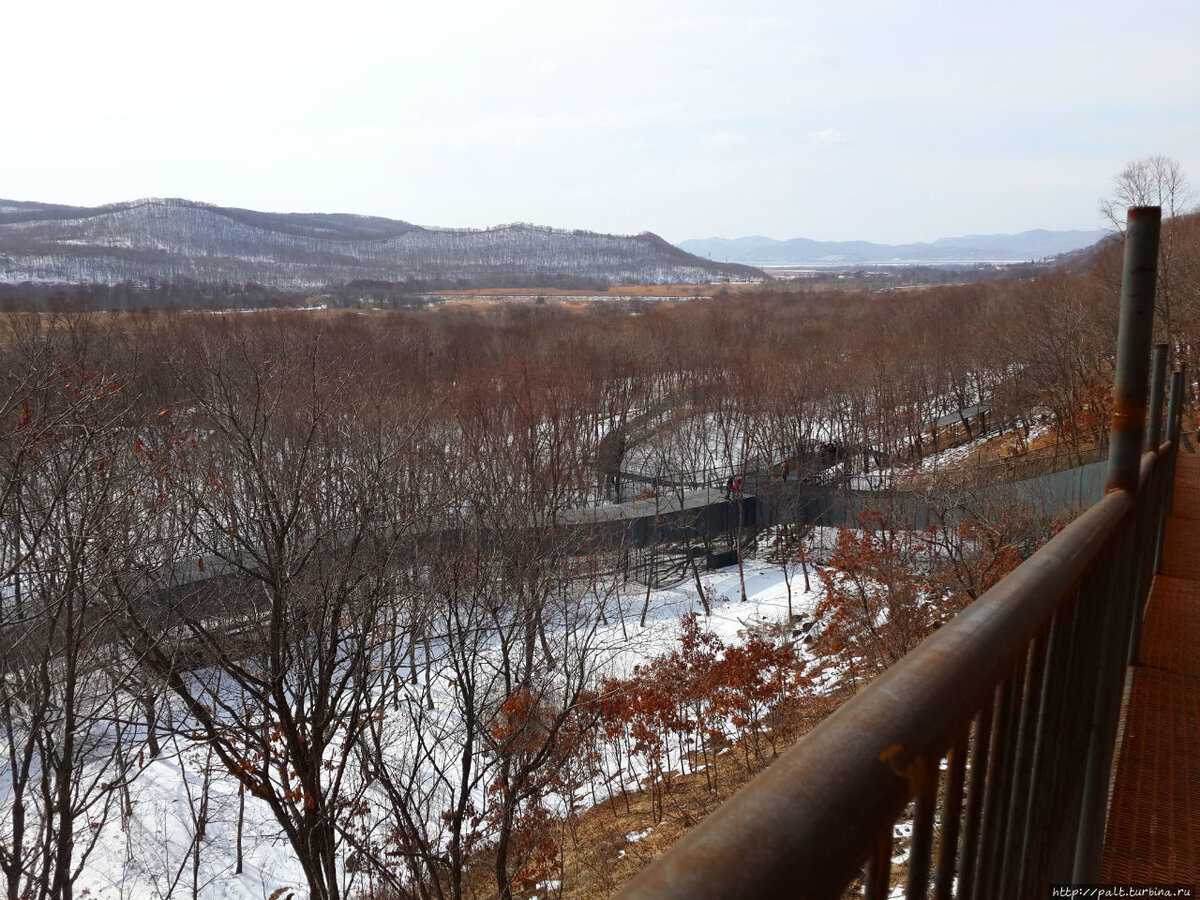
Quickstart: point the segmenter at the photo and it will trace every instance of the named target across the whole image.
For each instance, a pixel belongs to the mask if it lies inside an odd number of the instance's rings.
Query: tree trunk
[[[245,801],[245,788],[243,784],[239,783],[238,792],[238,811],[236,827],[236,852],[235,875],[241,875],[243,872],[243,836]]]
[[[511,886],[508,870],[508,853],[511,837],[514,811],[510,803],[506,803],[501,819],[499,835],[497,840],[494,871],[497,886],[498,900],[512,900]]]
[[[710,603],[700,577],[698,567],[689,544],[688,549],[689,559],[698,595],[700,600],[706,617],[711,616],[711,608]]]

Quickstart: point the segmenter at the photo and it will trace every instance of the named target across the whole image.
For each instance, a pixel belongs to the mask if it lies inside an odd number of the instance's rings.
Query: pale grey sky
[[[479,2],[475,0],[274,2],[215,0],[193,5],[144,0],[10,2],[3,13],[4,96],[0,103],[0,198],[90,205],[149,196],[175,196],[260,210],[374,213],[427,225],[480,227],[514,221],[627,233],[651,230],[669,239],[750,235],[906,242],[960,234],[1099,227],[1098,202],[1128,160],[1158,153],[1173,156],[1200,183],[1200,4],[1195,1],[985,2],[778,0],[648,0]]]

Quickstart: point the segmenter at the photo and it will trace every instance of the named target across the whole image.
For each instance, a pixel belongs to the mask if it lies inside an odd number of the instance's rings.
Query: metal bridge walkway
[[[1136,665],[1131,666],[1125,706],[1125,720],[1109,813],[1102,866],[1102,881],[1118,883],[1200,883],[1200,455],[1178,455],[1173,505],[1164,536],[1162,564],[1148,600]]]

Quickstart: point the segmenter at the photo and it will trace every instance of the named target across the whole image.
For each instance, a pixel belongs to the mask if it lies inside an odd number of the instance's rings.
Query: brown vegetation
[[[986,430],[1002,432],[1017,452],[1042,440],[1075,459],[1104,438],[1116,307],[1112,251],[1104,250],[1092,273],[881,294],[728,293],[710,300],[648,303],[632,315],[596,304],[584,312],[552,306],[447,307],[417,312],[16,314],[0,319],[0,455],[0,675],[14,813],[3,827],[0,866],[10,895],[66,897],[100,824],[130,816],[128,784],[167,734],[184,734],[271,812],[304,868],[311,897],[336,898],[369,887],[423,897],[512,896],[570,863],[586,884],[603,893],[626,871],[600,851],[624,849],[630,866],[661,838],[631,848],[622,837],[647,818],[682,830],[823,711],[789,642],[754,635],[742,646],[718,648],[692,620],[676,653],[606,682],[600,633],[622,574],[619,548],[592,545],[569,526],[569,511],[601,502],[636,444],[657,467],[652,497],[705,465],[710,441],[730,472],[754,457],[773,484],[788,459],[792,479],[912,463]],[[919,537],[921,555],[887,528],[841,538],[826,573],[827,647],[867,678],[1010,569],[1025,538],[1009,518],[978,509],[966,520],[945,518]],[[1200,366],[1200,302],[1191,273],[1200,261],[1200,219],[1170,222],[1172,287],[1165,335],[1178,359]],[[596,776],[579,770],[594,751],[651,773],[641,800],[616,788],[591,813],[556,823],[546,797]],[[802,529],[779,541],[783,560],[805,552]],[[194,850],[198,855],[208,807],[196,800]]]

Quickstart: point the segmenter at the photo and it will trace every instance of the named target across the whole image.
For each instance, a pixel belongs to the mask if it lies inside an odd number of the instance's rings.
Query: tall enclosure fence
[[[842,897],[850,890],[869,898],[894,897],[893,881],[903,883],[908,898],[1044,898],[1049,884],[1098,882],[1113,753],[1125,674],[1157,562],[1178,447],[1183,372],[1173,374],[1165,441],[1160,440],[1165,352],[1155,353],[1157,392],[1146,405],[1159,219],[1158,207],[1130,209],[1106,495],[1001,582],[852,699],[629,884],[623,898]]]

